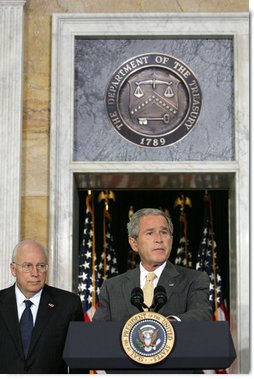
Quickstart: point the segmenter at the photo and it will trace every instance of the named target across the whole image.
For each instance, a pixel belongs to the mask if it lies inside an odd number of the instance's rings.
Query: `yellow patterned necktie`
[[[154,291],[153,280],[157,277],[155,273],[153,272],[151,272],[146,275],[146,281],[143,289],[144,297],[144,303],[149,309],[152,304]]]

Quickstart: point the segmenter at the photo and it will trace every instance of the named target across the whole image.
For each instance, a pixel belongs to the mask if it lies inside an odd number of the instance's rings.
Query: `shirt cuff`
[[[168,319],[174,321],[180,321],[182,320],[178,317],[173,315],[170,315],[166,317]]]

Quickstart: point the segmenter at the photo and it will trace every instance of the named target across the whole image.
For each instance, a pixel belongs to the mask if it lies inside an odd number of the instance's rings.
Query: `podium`
[[[74,369],[119,370],[130,372],[149,371],[150,373],[154,372],[168,372],[178,370],[224,369],[230,366],[236,357],[236,353],[234,347],[229,327],[227,321],[192,321],[172,322],[175,334],[175,342],[171,352],[166,359],[153,365],[144,365],[136,362],[128,357],[122,347],[121,340],[121,334],[124,322],[113,322],[97,321],[95,322],[71,322],[69,326],[68,332],[63,355],[63,358],[69,367]]]

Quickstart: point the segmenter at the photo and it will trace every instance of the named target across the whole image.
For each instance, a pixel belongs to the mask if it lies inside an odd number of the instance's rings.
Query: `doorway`
[[[126,226],[129,219],[130,212],[146,207],[161,208],[171,217],[174,227],[174,237],[172,250],[169,260],[175,264],[180,238],[180,208],[177,204],[177,200],[181,197],[188,200],[185,210],[187,223],[187,233],[189,244],[189,249],[192,254],[192,268],[196,268],[199,248],[201,243],[204,224],[204,196],[207,189],[199,188],[179,188],[186,185],[186,177],[181,185],[172,185],[173,179],[167,179],[172,183],[169,187],[163,175],[139,175],[139,179],[132,174],[126,175],[104,175],[91,176],[77,175],[76,182],[79,186],[76,192],[75,211],[73,234],[74,238],[73,245],[73,292],[77,292],[78,284],[78,260],[82,239],[86,208],[86,200],[88,189],[92,190],[94,201],[94,222],[97,260],[103,250],[102,222],[104,202],[100,200],[102,192],[113,191],[114,199],[109,199],[109,211],[112,218],[112,232],[117,261],[118,273],[122,273],[129,269],[135,267],[130,265],[131,251],[129,246]],[[230,239],[229,222],[229,204],[230,190],[226,188],[229,178],[225,176],[211,180],[216,188],[208,190],[211,199],[213,218],[214,235],[217,246],[217,261],[222,277],[222,290],[228,310],[230,310],[230,262],[229,243]],[[190,183],[198,183],[199,179],[196,174]],[[132,183],[132,188],[123,188],[128,184]],[[109,184],[114,184],[114,188],[105,186]],[[164,188],[159,188],[164,179]],[[138,258],[134,264],[138,264]]]

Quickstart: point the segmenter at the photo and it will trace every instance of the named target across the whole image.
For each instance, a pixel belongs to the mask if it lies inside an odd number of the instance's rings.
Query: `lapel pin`
[[[174,286],[174,283],[169,283],[169,286],[172,287]]]
[[[54,304],[50,303],[47,305],[53,308],[54,306]]]

